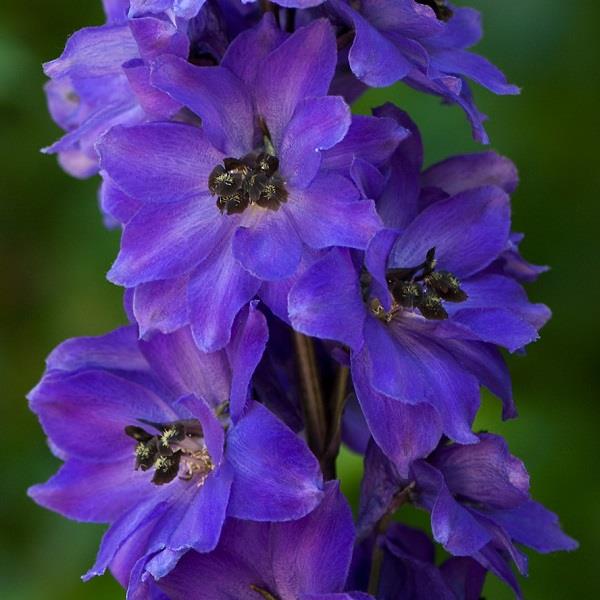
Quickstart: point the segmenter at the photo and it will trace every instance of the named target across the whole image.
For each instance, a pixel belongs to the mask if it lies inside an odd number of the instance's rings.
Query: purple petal
[[[428,404],[410,405],[379,393],[370,386],[366,372],[364,353],[360,353],[352,359],[352,378],[359,401],[370,431],[377,444],[393,463],[402,477],[407,477],[410,465],[414,460],[426,457],[437,445],[443,433],[441,418],[434,407]]]
[[[326,19],[320,19],[298,30],[265,58],[256,78],[255,91],[257,111],[265,120],[276,149],[280,146],[285,128],[290,121],[299,103],[306,98],[326,96],[332,79],[337,57],[335,37],[331,24]]]
[[[266,12],[257,26],[251,29],[243,31],[231,42],[220,64],[234,74],[246,85],[252,85],[257,76],[263,59],[286,39],[286,34],[276,25],[274,13]]]
[[[369,369],[371,385],[380,393],[412,404],[426,402],[435,407],[441,417],[445,433],[451,438],[466,444],[478,441],[470,429],[480,403],[479,388],[476,379],[462,367],[444,347],[433,340],[411,331],[407,326],[393,322],[389,328],[372,318],[368,318],[365,327],[365,338],[369,351]],[[392,334],[390,327],[395,330]]]
[[[445,340],[444,344],[465,368],[478,378],[480,383],[501,399],[503,404],[503,419],[515,418],[517,413],[513,398],[510,373],[501,352],[492,345],[474,341],[450,340]]]
[[[331,148],[343,139],[348,131],[351,121],[350,108],[341,97],[327,96],[326,97],[305,99],[298,104],[292,118],[285,129],[280,149],[281,173],[290,186],[304,188],[310,184],[319,170],[321,162],[321,151]]]
[[[201,350],[205,352],[213,352],[222,348],[229,342],[233,323],[238,312],[254,297],[260,286],[260,281],[248,273],[232,255],[230,243],[230,238],[226,237],[210,256],[191,275],[188,290],[188,301],[190,308],[190,317],[194,339]]]
[[[158,334],[153,335],[149,340],[140,342],[140,348],[151,366],[153,371],[170,392],[176,398],[192,393],[206,400],[213,406],[217,406],[228,400],[230,393],[230,368],[225,353],[202,353],[196,345],[188,326],[168,335]]]
[[[529,501],[516,508],[505,511],[495,511],[492,515],[493,520],[505,528],[512,538],[517,542],[532,548],[538,552],[545,553],[563,550],[574,550],[578,547],[578,543],[561,531],[557,515],[533,500]]]
[[[230,411],[233,421],[236,422],[246,407],[250,385],[254,372],[263,356],[269,335],[267,322],[264,316],[257,307],[257,302],[252,302],[245,311],[239,314],[233,327],[231,343],[226,348],[232,372],[230,399]]]
[[[322,498],[322,477],[317,461],[303,441],[260,404],[255,403],[230,431],[227,436],[226,459],[235,472],[228,515],[237,518],[265,521],[276,521],[300,518],[312,510]]]
[[[384,165],[402,140],[403,140],[411,133],[392,119],[358,115],[353,115],[351,123],[347,134],[342,141],[322,153],[323,159],[322,167],[331,170],[347,171],[356,157],[378,167]]]
[[[87,370],[71,375],[55,372],[47,375],[29,395],[31,409],[37,414],[47,435],[58,448],[77,458],[102,462],[111,462],[118,456],[132,454],[135,444],[124,432],[125,426],[135,424],[142,418],[154,422],[168,422],[179,418],[170,406],[149,389],[105,371]]]
[[[490,535],[478,522],[473,516],[454,499],[447,488],[442,476],[435,468],[423,461],[418,461],[413,466],[413,471],[417,480],[417,487],[433,499],[433,504],[431,508],[431,520],[433,536],[438,543],[442,544],[447,551],[454,555],[461,556],[466,556],[474,554],[486,545],[491,539]]]
[[[100,188],[100,203],[102,211],[120,223],[127,223],[135,214],[139,209],[141,205],[138,201],[128,196],[123,192],[106,176],[105,177]]]
[[[197,67],[178,57],[166,55],[156,61],[152,73],[152,83],[159,89],[169,94],[172,98],[188,107],[201,117],[204,129],[208,138],[214,146],[226,154],[240,157],[253,149],[254,129],[254,112],[251,99],[241,81],[227,69],[220,67]]]
[[[181,328],[189,323],[187,296],[187,289],[189,281],[189,276],[185,275],[179,278],[143,283],[129,290],[133,290],[133,311],[140,330],[140,337],[145,338],[151,333],[157,331],[164,333],[169,333]]]
[[[493,152],[483,152],[483,153],[455,156],[447,159],[428,168],[423,174],[421,180],[423,187],[436,187],[442,189],[451,196],[467,190],[488,185],[494,185],[503,189],[510,194],[516,189],[518,182],[518,175],[515,165],[508,159]]]
[[[191,195],[208,194],[208,177],[213,168],[222,161],[223,155],[210,144],[201,129],[179,123],[153,123],[128,128],[115,127],[101,139],[97,147],[100,157],[101,166],[118,186],[128,195],[142,202],[171,202],[184,199]]]
[[[451,493],[475,502],[498,508],[512,508],[525,502],[529,496],[529,477],[522,461],[511,455],[504,440],[498,436],[483,433],[478,444],[466,446],[452,445],[438,451],[430,462],[442,473]]]
[[[333,249],[311,267],[306,272],[291,289],[289,296],[289,317],[295,329],[307,335],[340,341],[354,348],[359,348],[362,344],[362,330],[366,315],[366,309],[362,300],[357,272],[347,251]]]
[[[99,463],[69,459],[52,478],[45,483],[33,486],[27,492],[38,504],[74,520],[101,523],[112,522],[135,505],[140,503],[153,493],[153,485],[145,474],[134,470],[133,448],[130,456],[109,462]]]
[[[255,208],[253,213],[244,220],[244,226],[237,228],[233,238],[233,255],[246,269],[250,273],[261,280],[276,281],[292,276],[300,263],[303,245],[290,219],[283,210],[274,211],[266,209]]]
[[[155,502],[151,500],[143,504],[133,508],[128,512],[124,514],[115,522],[111,526],[105,534],[102,540],[95,564],[82,578],[85,581],[104,573],[117,553],[136,533],[157,520],[168,511],[169,505],[164,502]]]
[[[208,256],[223,235],[228,225],[220,215],[212,199],[207,194],[179,202],[164,204],[150,204],[143,206],[126,226],[121,241],[121,249],[115,262],[108,273],[108,277],[111,282],[128,287],[134,287],[139,284],[153,281],[176,278],[189,272]]]
[[[439,50],[431,55],[431,66],[442,72],[465,76],[486,88],[496,94],[509,95],[520,94],[520,89],[516,86],[508,83],[503,73],[486,59],[473,53],[458,49],[453,49],[449,50]]]
[[[93,27],[81,29],[70,37],[60,58],[44,64],[44,72],[48,77],[57,78],[66,76],[78,78],[99,77],[111,74],[118,74],[123,63],[130,59],[138,57],[137,45],[128,26],[124,25]]]
[[[436,248],[437,267],[441,270],[448,270],[460,278],[464,278],[483,269],[501,253],[507,243],[510,226],[510,202],[505,192],[497,187],[489,186],[461,193],[428,207],[408,226],[399,239],[391,256],[392,265],[405,267],[420,264],[430,248]]]
[[[486,570],[477,562],[469,558],[458,557],[454,557],[447,560],[440,566],[440,570],[447,584],[453,592],[456,600],[480,600],[486,576]]]
[[[271,533],[273,564],[273,573],[276,584],[278,596],[284,598],[295,598],[302,594],[323,594],[326,599],[330,592],[343,590],[350,564],[354,539],[354,528],[351,510],[336,481],[326,484],[323,500],[310,514],[299,520],[274,526]],[[297,561],[302,556],[301,563]]]
[[[149,61],[158,57],[163,54],[174,55],[187,58],[190,44],[188,36],[171,20],[167,18],[159,18],[147,16],[130,20],[128,24],[137,43],[142,58]]]
[[[92,368],[109,370],[148,371],[148,364],[139,349],[137,342],[137,330],[135,326],[127,326],[115,330],[102,336],[73,338],[65,341],[55,348],[48,357],[46,362],[49,369],[59,369],[65,371],[73,371]]]
[[[412,70],[412,65],[397,46],[357,12],[341,1],[330,2],[341,14],[346,22],[355,28],[355,38],[349,54],[350,67],[356,76],[367,85],[374,87],[386,87],[404,78]]]
[[[334,173],[322,173],[316,177],[308,188],[303,190],[295,189],[290,191],[290,197],[283,209],[291,215],[301,238],[309,246],[317,249],[335,246],[340,246],[364,249],[372,237],[382,226],[373,201],[360,199],[358,190],[349,179]]]

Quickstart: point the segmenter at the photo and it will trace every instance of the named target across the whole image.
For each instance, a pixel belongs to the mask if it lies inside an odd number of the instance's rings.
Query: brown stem
[[[336,460],[339,453],[341,442],[341,424],[343,412],[347,395],[347,386],[349,374],[349,369],[345,366],[340,366],[337,375],[331,402],[330,413],[330,420],[328,430],[327,444],[325,449],[325,453],[321,462],[325,467],[323,471],[327,479],[336,479]]]
[[[410,494],[415,485],[413,481],[398,493],[393,499],[386,514],[378,521],[375,530],[375,535],[368,586],[368,593],[376,597],[378,590],[382,564],[384,555],[383,540],[379,540],[380,536],[386,532],[393,518],[394,513],[404,504],[409,500]]]
[[[316,360],[313,343],[310,338],[294,330],[294,339],[302,392],[302,403],[304,414],[308,445],[319,460],[323,457],[325,449],[327,430],[327,423]]]

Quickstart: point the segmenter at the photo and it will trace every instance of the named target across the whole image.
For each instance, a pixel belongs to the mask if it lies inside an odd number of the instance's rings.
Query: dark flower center
[[[436,271],[435,248],[431,248],[427,253],[424,262],[413,267],[393,268],[386,271],[386,277],[388,288],[394,300],[392,308],[386,312],[378,298],[369,299],[370,308],[374,315],[386,322],[390,322],[401,309],[417,309],[426,319],[435,320],[442,320],[449,317],[443,305],[443,301],[458,303],[467,300],[467,295],[460,287],[460,281],[456,276],[447,271]],[[368,283],[363,276],[363,291]]]
[[[446,0],[416,0],[416,2],[424,5],[428,6],[434,10],[436,17],[440,20],[445,22],[449,20],[453,15],[453,11],[446,5]]]
[[[239,159],[228,157],[223,160],[223,164],[217,165],[210,174],[208,185],[210,193],[217,196],[217,206],[222,213],[230,214],[241,213],[252,204],[272,210],[277,210],[287,199],[288,194],[283,180],[278,173],[279,161],[274,155],[263,152],[257,155],[252,153]]]
[[[184,480],[197,479],[200,486],[214,467],[204,442],[202,427],[196,419],[187,419],[164,424],[141,421],[158,432],[153,434],[138,426],[129,425],[125,429],[125,433],[138,442],[135,448],[135,469],[145,471],[154,469],[152,484],[161,485],[171,482],[177,476]]]

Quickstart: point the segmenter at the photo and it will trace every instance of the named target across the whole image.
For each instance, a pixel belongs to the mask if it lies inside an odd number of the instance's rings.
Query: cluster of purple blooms
[[[530,303],[522,287],[546,269],[526,262],[519,254],[520,234],[511,231],[510,195],[519,181],[513,163],[492,151],[456,156],[424,169],[420,132],[407,115],[390,103],[374,109],[371,116],[352,115],[349,104],[367,89],[401,82],[463,108],[477,140],[487,142],[482,115],[474,104],[468,79],[500,95],[519,92],[492,63],[468,50],[482,37],[478,12],[439,0],[104,0],[107,24],[74,33],[60,58],[45,64],[50,114],[67,133],[46,151],[57,154],[64,169],[78,178],[101,174],[100,206],[107,225],[122,228],[121,248],[107,278],[125,289],[124,304],[130,324],[101,337],[68,339],[51,353],[44,376],[28,397],[63,467],[48,481],[29,490],[36,502],[75,520],[109,524],[88,579],[109,570],[133,599],[288,600],[478,600],[488,570],[521,594],[513,568],[526,575],[528,563],[520,545],[542,552],[574,549],[577,543],[561,532],[556,516],[530,498],[528,473],[499,436],[473,430],[483,385],[502,401],[504,419],[517,416],[502,350],[518,352],[535,339],[551,313],[544,305]],[[341,443],[365,457],[357,522],[336,480],[335,463]],[[430,513],[431,535],[400,523],[407,503]],[[436,562],[434,541],[451,556]]]

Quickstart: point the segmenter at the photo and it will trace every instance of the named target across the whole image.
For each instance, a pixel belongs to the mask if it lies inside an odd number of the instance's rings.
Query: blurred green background
[[[549,303],[555,316],[526,357],[510,358],[520,420],[501,424],[498,401],[486,399],[479,426],[506,435],[513,451],[529,465],[534,496],[560,514],[565,530],[582,543],[577,553],[530,557],[530,579],[523,582],[525,597],[534,600],[600,597],[598,558],[600,554],[600,502],[598,469],[599,367],[596,348],[600,338],[597,295],[600,168],[598,159],[600,43],[597,0],[570,2],[555,0],[472,0],[464,3],[483,10],[487,35],[479,50],[504,69],[512,81],[524,87],[522,97],[497,98],[477,89],[478,105],[492,117],[488,127],[495,149],[513,158],[521,172],[521,184],[514,198],[514,228],[527,234],[523,248],[527,259],[553,267],[530,291],[533,299]],[[100,1],[80,2],[73,0],[3,0],[0,10],[0,256],[0,380],[3,453],[0,504],[0,598],[7,600],[122,598],[122,590],[107,576],[83,585],[78,578],[92,564],[102,527],[72,523],[35,506],[24,494],[30,484],[45,480],[57,468],[34,417],[29,413],[24,396],[42,374],[44,356],[60,341],[72,336],[104,333],[123,321],[120,291],[103,280],[118,246],[118,234],[103,228],[96,203],[97,180],[77,181],[63,174],[53,159],[37,151],[60,135],[46,111],[40,62],[59,56],[68,34],[85,25],[101,23]],[[369,94],[356,109],[361,110],[391,97],[411,113],[423,131],[428,164],[452,153],[477,150],[459,109],[440,107],[436,100],[400,88]],[[361,463],[346,453],[340,463],[347,493],[355,494]],[[490,578],[485,591],[487,600],[511,598],[506,588]]]

